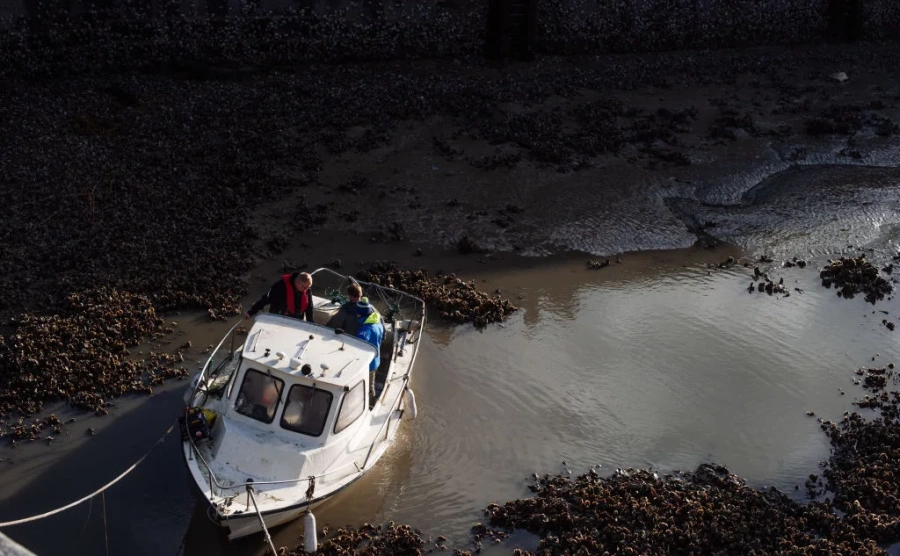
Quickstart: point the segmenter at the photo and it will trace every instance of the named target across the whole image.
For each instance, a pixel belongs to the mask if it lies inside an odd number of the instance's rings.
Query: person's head
[[[296,276],[294,280],[294,284],[296,289],[301,292],[305,291],[311,287],[313,283],[313,280],[310,274],[306,272],[301,272]]]
[[[347,293],[349,301],[354,302],[359,302],[362,297],[362,290],[359,284],[354,283],[347,286]]]
[[[372,314],[374,310],[373,306],[368,302],[368,298],[364,297],[356,304],[355,312],[358,317],[365,317]]]

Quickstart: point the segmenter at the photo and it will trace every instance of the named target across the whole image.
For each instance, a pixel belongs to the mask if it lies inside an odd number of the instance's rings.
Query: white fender
[[[417,416],[417,407],[414,394],[412,390],[408,386],[405,391],[404,397],[405,405],[405,414],[408,415],[411,419],[415,419]]]
[[[314,515],[311,511],[307,511],[303,516],[304,544],[303,542],[304,550],[307,554],[313,554],[317,551],[318,545],[317,541],[316,520]]]

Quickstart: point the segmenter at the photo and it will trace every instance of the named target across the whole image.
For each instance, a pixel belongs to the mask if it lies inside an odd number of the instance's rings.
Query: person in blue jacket
[[[356,314],[359,325],[360,326],[355,336],[372,344],[377,348],[377,352],[370,365],[370,396],[374,402],[375,397],[375,373],[379,367],[380,363],[380,350],[385,331],[381,316],[373,306],[368,302],[368,298],[364,297],[356,304]]]

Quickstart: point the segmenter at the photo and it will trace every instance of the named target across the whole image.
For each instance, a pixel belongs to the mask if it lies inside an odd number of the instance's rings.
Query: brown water
[[[583,256],[479,265],[464,275],[477,278],[487,292],[498,288],[522,308],[506,324],[479,331],[469,326],[448,327],[431,319],[413,377],[420,417],[403,425],[396,442],[376,468],[350,488],[314,509],[320,527],[392,521],[411,524],[432,535],[445,534],[462,549],[487,503],[528,496],[527,479],[532,473],[581,472],[599,464],[601,473],[620,467],[651,467],[663,473],[711,461],[724,464],[755,486],[775,486],[791,494],[829,456],[827,439],[806,411],[837,420],[861,391],[853,382],[855,368],[900,360],[897,338],[880,320],[900,318],[900,302],[888,299],[874,307],[860,299],[844,300],[819,285],[818,272],[825,258],[818,258],[806,268],[775,269],[770,273],[792,287],[790,297],[746,293],[753,267],[708,268],[738,251],[721,248],[714,250],[687,249],[629,254],[604,270],[586,270]],[[175,432],[135,471],[101,497],[47,520],[3,531],[39,554],[262,554],[261,536],[230,543],[207,519],[188,479]],[[181,384],[172,384],[152,397],[122,402],[112,418],[82,417],[53,448],[39,443],[2,451],[0,521],[38,513],[78,499],[117,475],[142,455],[170,425],[181,408]],[[176,346],[187,337],[198,347],[217,342],[230,323],[207,323],[203,317],[174,317],[182,334],[171,342]],[[300,542],[300,523],[295,522],[273,530],[276,545],[293,546]],[[897,251],[895,238],[883,231],[882,252]],[[88,426],[98,429],[95,437],[82,433]],[[265,286],[266,280],[254,281],[254,293]],[[259,273],[272,276],[274,261]],[[517,537],[501,550],[529,539]],[[195,352],[192,373],[203,358]]]
[[[858,391],[852,383],[854,369],[870,364],[875,353],[880,364],[899,359],[895,335],[879,323],[883,317],[861,299],[844,300],[818,285],[816,268],[786,269],[777,274],[804,291],[785,298],[746,293],[748,269],[709,270],[705,264],[722,260],[727,253],[689,250],[632,255],[602,271],[586,271],[582,260],[556,262],[514,272],[483,272],[484,289],[501,288],[523,307],[507,324],[484,331],[434,324],[425,338],[413,381],[419,406],[419,419],[405,424],[394,447],[371,474],[315,510],[320,527],[395,520],[462,543],[488,503],[527,495],[526,478],[533,472],[583,471],[599,463],[609,473],[617,467],[652,467],[664,472],[712,461],[723,463],[756,486],[773,485],[792,493],[828,454],[828,442],[806,410],[837,419]],[[174,388],[139,403],[123,404],[117,419],[81,419],[101,428],[96,437],[72,438],[53,448],[37,445],[8,453],[15,463],[4,463],[2,519],[35,513],[75,499],[116,474],[142,454],[166,428],[180,407],[180,390]],[[259,537],[229,544],[207,519],[193,497],[174,433],[137,471],[107,492],[105,501],[110,554],[255,554],[262,550]],[[103,500],[99,499],[42,522],[6,530],[12,537],[41,554],[105,554]],[[276,544],[293,545],[299,541],[299,521],[274,530]],[[203,324],[191,329],[195,339],[207,328],[211,339],[222,326]],[[895,300],[878,307],[900,315]]]

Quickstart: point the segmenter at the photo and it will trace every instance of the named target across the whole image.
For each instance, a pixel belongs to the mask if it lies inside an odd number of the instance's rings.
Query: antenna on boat
[[[340,377],[341,374],[343,370],[347,368],[350,364],[359,359],[355,358],[350,361],[349,361],[335,374],[335,378]]]
[[[336,328],[334,332],[336,336],[341,336],[345,334],[344,330],[340,328]],[[344,349],[344,341],[342,338],[342,343],[339,349],[339,350],[343,351]]]

